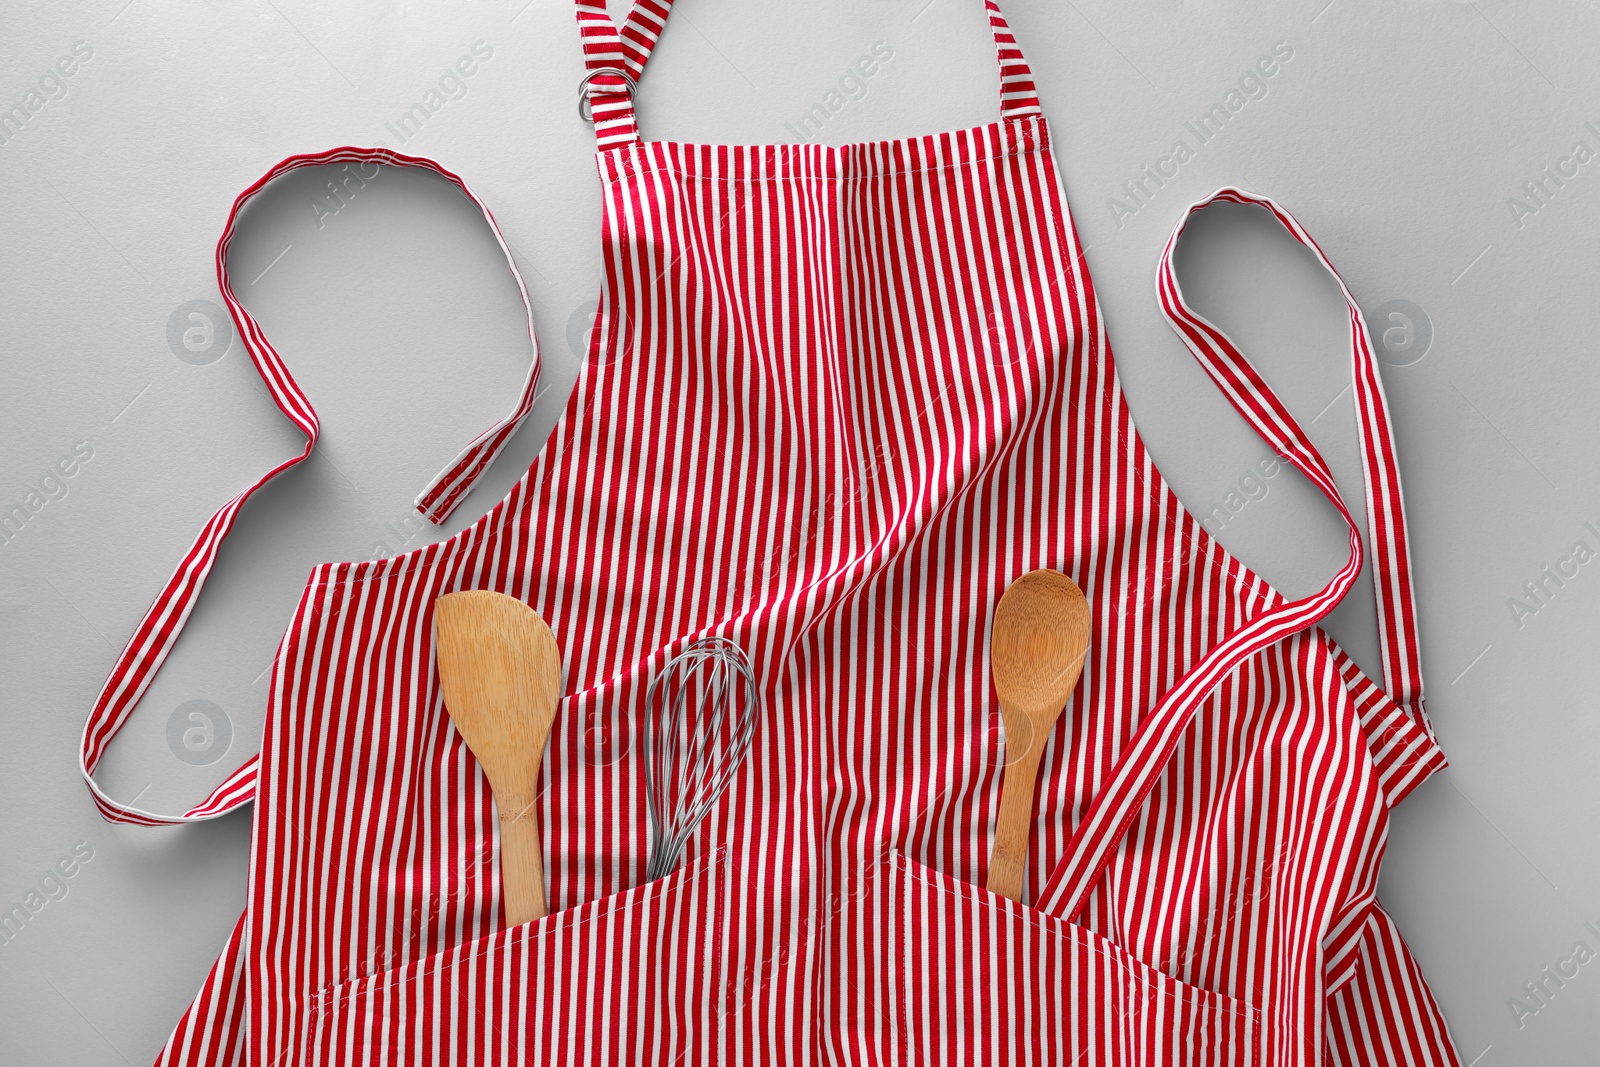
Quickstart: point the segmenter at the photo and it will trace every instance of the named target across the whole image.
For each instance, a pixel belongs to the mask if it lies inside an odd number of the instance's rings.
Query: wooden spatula
[[[445,704],[453,723],[482,768],[495,797],[500,833],[500,865],[507,923],[514,926],[546,915],[542,854],[534,805],[539,771],[560,692],[561,655],[550,629],[534,610],[515,598],[484,589],[446,594],[435,601],[436,660]]]
[[[1006,733],[1006,763],[987,889],[1021,902],[1029,833],[1032,826],[1037,772],[1048,736],[1078,681],[1089,642],[1090,616],[1084,594],[1072,580],[1058,571],[1041,569],[1024,575],[1009,586],[994,610],[991,649],[992,672]]]

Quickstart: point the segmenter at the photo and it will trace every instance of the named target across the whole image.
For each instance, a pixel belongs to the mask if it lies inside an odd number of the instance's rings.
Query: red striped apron
[[[456,537],[393,558],[316,567],[275,659],[262,750],[204,802],[178,818],[137,810],[90,788],[107,819],[155,825],[214,818],[255,799],[247,912],[159,1060],[162,1064],[625,1063],[1457,1064],[1447,1030],[1420,972],[1375,895],[1390,808],[1444,762],[1425,716],[1397,461],[1378,369],[1359,310],[1346,290],[1384,675],[1376,685],[1316,626],[1358,578],[1365,547],[1326,465],[1298,423],[1226,337],[1185,305],[1166,246],[1159,274],[1160,303],[1184,342],[1272,449],[1314,482],[1351,525],[1349,561],[1319,594],[1289,601],[1230,556],[1178,502],[1139,441],[1124,401],[1028,67],[993,0],[985,0],[1001,66],[1000,118],[976,129],[866,144],[726,147],[640,140],[632,98],[671,1],[639,0],[620,29],[599,0],[577,0],[603,188],[603,286],[588,359],[549,441],[510,495]],[[499,590],[531,603],[555,630],[568,672],[538,804],[552,914],[503,929],[492,795],[442,707],[431,648],[433,599],[473,587]],[[983,890],[1005,749],[986,659],[991,608],[1011,579],[1042,565],[1066,571],[1085,590],[1095,617],[1084,677],[1044,756],[1024,906]],[[766,703],[751,755],[671,876],[642,881],[647,835],[641,754],[632,744],[648,680],[686,642],[715,633],[748,650]],[[218,283],[277,405],[306,433],[306,449],[229,502],[207,525],[117,662],[85,729],[82,769],[90,775],[175,641],[244,499],[312,449],[316,413],[227,280],[227,253],[241,205],[283,172],[347,159],[428,168],[473,194],[438,163],[381,149],[346,148],[284,160],[238,197],[217,251]],[[531,408],[538,354],[513,413],[473,442],[421,496],[418,510],[442,522]],[[1333,271],[1305,230],[1272,201],[1228,188],[1209,198],[1259,205]]]

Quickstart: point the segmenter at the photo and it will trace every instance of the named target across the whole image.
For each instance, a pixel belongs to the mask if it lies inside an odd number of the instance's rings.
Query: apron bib
[[[632,102],[671,0],[639,0],[620,29],[597,0],[576,0],[603,196],[603,282],[587,361],[549,441],[509,496],[455,537],[393,558],[315,568],[275,660],[261,752],[193,810],[174,818],[116,803],[92,782],[93,769],[173,645],[244,499],[315,445],[316,413],[227,281],[226,256],[241,205],[286,170],[349,160],[428,168],[473,194],[438,163],[382,149],[344,148],[285,160],[239,196],[218,249],[219,284],[252,358],[307,447],[217,512],[120,657],[84,731],[83,771],[106,818],[151,825],[214,818],[255,799],[248,907],[216,967],[162,1054],[162,1064],[884,1063],[1281,1064],[1456,1061],[1441,1014],[1374,894],[1391,806],[1444,763],[1424,713],[1399,474],[1377,365],[1357,306],[1345,289],[1385,677],[1377,686],[1316,627],[1359,576],[1365,547],[1324,461],[1291,415],[1226,337],[1185,305],[1166,248],[1158,281],[1161,305],[1188,348],[1273,448],[1317,485],[1351,525],[1349,561],[1319,594],[1288,601],[1222,549],[1171,494],[1132,428],[1027,64],[993,0],[985,0],[1000,65],[1000,118],[976,129],[855,145],[700,146],[640,139]],[[533,605],[561,644],[567,669],[538,804],[551,915],[505,930],[497,880],[497,827],[490,789],[445,713],[433,664],[433,600],[462,589],[495,589]],[[1010,580],[1048,565],[1082,586],[1093,612],[1090,658],[1041,766],[1024,906],[983,891],[1005,753],[987,660],[989,615]],[[765,703],[749,758],[666,879],[642,880],[648,838],[638,722],[650,678],[687,643],[715,634],[747,650]],[[470,444],[417,500],[421,513],[443,522],[532,408],[538,354],[513,412]],[[1272,201],[1229,188],[1209,197],[1259,205],[1333,270],[1300,225]]]

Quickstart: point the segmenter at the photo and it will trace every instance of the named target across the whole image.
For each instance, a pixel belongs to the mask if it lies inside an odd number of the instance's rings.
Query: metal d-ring
[[[592,109],[588,92],[589,87],[596,78],[605,75],[614,75],[619,77],[625,82],[628,95],[633,98],[637,91],[637,82],[625,69],[614,67],[602,67],[591,71],[580,81],[578,109],[581,120],[593,123]]]

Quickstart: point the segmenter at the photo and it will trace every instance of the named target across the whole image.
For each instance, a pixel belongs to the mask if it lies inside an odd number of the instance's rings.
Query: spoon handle
[[[1002,792],[990,865],[987,888],[992,892],[1022,903],[1027,848],[1033,821],[1036,781],[1043,752],[1043,745],[1032,745],[1004,768]]]
[[[507,926],[513,926],[545,917],[546,911],[543,864],[536,809],[531,801],[503,808],[499,814],[501,880]]]

